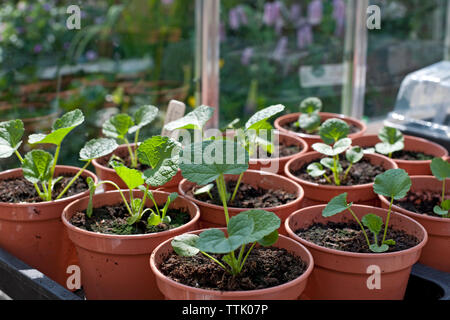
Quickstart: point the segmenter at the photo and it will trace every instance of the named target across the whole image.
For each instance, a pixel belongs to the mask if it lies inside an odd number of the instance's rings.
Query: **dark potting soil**
[[[287,123],[282,126],[284,129],[298,133],[306,134],[311,135],[317,135],[319,134],[319,130],[318,128],[315,132],[309,133],[298,126],[296,125],[297,121],[296,119],[296,121],[289,123]],[[353,134],[359,132],[360,130],[358,127],[352,124],[346,123],[348,124],[350,129],[349,134]],[[324,122],[323,120],[321,124]]]
[[[143,215],[141,221],[131,226],[126,223],[129,215],[125,205],[122,203],[114,206],[105,206],[98,208],[94,208],[92,217],[88,218],[86,214],[86,210],[82,212],[77,212],[70,220],[71,224],[79,228],[89,231],[107,234],[125,235],[148,234],[160,232],[179,227],[185,224],[191,220],[189,213],[178,209],[169,209],[167,214],[171,219],[171,223],[169,224],[162,223],[156,226],[151,226],[147,227],[147,220],[150,213],[148,212]]]
[[[415,161],[432,160],[435,156],[427,154],[426,153],[410,151],[402,150],[392,154],[392,158],[394,159],[401,160]]]
[[[301,146],[295,145],[286,145],[280,142],[279,146],[278,147],[278,154],[276,158],[286,157],[300,153],[302,150]],[[256,157],[254,157],[258,159],[267,158],[275,158],[275,156],[273,156],[268,152],[266,152],[260,148],[258,148],[257,150]]]
[[[363,233],[361,229],[357,223],[342,223],[328,222],[326,225],[321,223],[315,223],[308,228],[295,231],[296,234],[303,239],[323,247],[342,251],[358,253],[372,253],[368,246]],[[390,226],[388,229],[386,239],[392,239],[397,243],[389,248],[388,252],[395,252],[405,250],[416,246],[420,241],[414,236],[408,234],[401,230],[393,230]],[[372,244],[373,242],[373,234],[366,228],[365,230]],[[384,231],[384,225],[378,237],[378,241],[381,242]]]
[[[349,172],[348,176],[345,180],[341,180],[341,186],[347,186],[360,185],[374,182],[376,176],[386,171],[383,167],[377,165],[373,165],[369,160],[363,159],[361,161],[353,165]],[[307,167],[312,163],[320,161],[320,158],[305,165],[292,173],[300,179],[319,184],[324,185],[330,185],[327,181],[323,176],[317,177],[313,177],[309,175],[307,171]],[[343,176],[347,169],[350,163],[346,160],[341,158],[340,162],[343,168],[343,173],[341,173],[341,177]],[[334,182],[332,173],[330,169],[326,168],[326,175]]]
[[[131,159],[128,149],[120,149],[122,150],[117,150],[111,155],[98,159],[98,163],[101,165],[109,168],[112,169],[112,166],[109,165],[110,160],[114,158],[113,155],[119,158],[120,159],[114,159],[115,160],[122,163],[129,168],[132,168]],[[145,165],[142,165],[138,160],[138,165],[135,169],[142,171],[149,169],[149,167]],[[134,151],[133,147],[132,150]],[[118,160],[121,159],[122,161]]]
[[[173,252],[160,264],[159,269],[164,275],[177,282],[193,287],[211,290],[230,291],[242,291],[264,289],[284,284],[297,278],[303,274],[307,268],[307,264],[298,257],[291,254],[284,249],[269,247],[259,247],[253,249],[249,255],[241,274],[233,276],[225,271],[218,265],[211,260],[200,253],[193,257],[184,257],[180,256]],[[212,255],[212,256],[221,262],[223,255]]]
[[[12,179],[0,180],[0,202],[13,203],[34,203],[43,202],[39,196],[33,184],[22,177]],[[68,191],[64,194],[62,198],[68,197],[82,193],[88,190],[89,188],[84,178],[79,177],[71,186]],[[62,174],[63,178],[55,184],[52,194],[52,199],[55,199],[60,194],[72,179],[74,175]]]
[[[405,198],[398,200],[394,201],[394,204],[402,208],[413,212],[419,214],[424,214],[437,217],[443,217],[438,215],[433,212],[433,208],[437,205],[441,205],[441,198],[442,194],[438,192],[435,192],[428,190],[414,192],[410,191]]]
[[[295,200],[297,196],[280,189],[273,189],[267,190],[260,188],[256,188],[248,184],[241,182],[233,202],[228,203],[229,207],[244,208],[260,208],[258,209],[280,206]],[[214,183],[214,187],[210,192],[213,198],[212,200],[208,194],[204,194],[194,195],[195,190],[200,187],[195,187],[191,190],[186,191],[188,195],[198,200],[211,204],[222,206],[222,202],[219,195],[215,182]],[[232,194],[236,185],[237,181],[227,181],[227,192]]]

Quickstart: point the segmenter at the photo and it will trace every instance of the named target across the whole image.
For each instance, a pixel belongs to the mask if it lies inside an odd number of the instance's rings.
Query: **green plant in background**
[[[57,146],[54,156],[47,152],[42,150],[36,149],[29,152],[22,158],[18,150],[22,143],[22,137],[24,133],[24,127],[22,120],[13,120],[0,123],[0,158],[7,158],[15,154],[21,163],[23,171],[24,178],[33,184],[40,198],[44,201],[52,201],[52,192],[55,186],[62,178],[62,176],[55,177],[55,171],[64,138],[74,129],[84,122],[84,114],[78,109],[65,114],[54,122],[51,133],[47,134],[32,134],[29,138],[30,145],[43,144],[49,144]],[[55,200],[59,199],[68,191],[70,187],[86,169],[93,159],[99,158],[111,153],[117,148],[117,143],[111,139],[96,139],[87,142],[80,152],[80,160],[86,162],[85,166],[79,170],[66,187],[56,196]]]
[[[147,105],[141,107],[134,113],[132,117],[127,114],[123,113],[113,116],[104,123],[102,129],[103,134],[107,137],[117,139],[124,142],[127,146],[131,162],[131,166],[135,169],[138,165],[137,146],[134,151],[127,137],[130,134],[134,134],[134,143],[137,145],[139,140],[139,134],[141,129],[151,123],[155,119],[158,114],[158,109],[153,106]]]
[[[314,150],[328,157],[321,159],[319,163],[316,162],[311,164],[307,167],[307,173],[313,177],[318,177],[322,176],[326,179],[328,183],[340,186],[342,181],[346,179],[353,165],[358,162],[364,157],[364,153],[363,149],[357,146],[352,146],[352,140],[347,137],[349,130],[349,126],[345,121],[338,119],[329,119],[322,124],[319,131],[321,138],[325,143],[317,143],[312,146]],[[349,164],[343,176],[340,174],[344,171],[340,162],[339,155],[344,153]],[[333,181],[326,175],[326,171],[324,168],[330,169],[333,175]]]
[[[442,182],[442,191],[441,202],[440,206],[435,206],[433,209],[434,213],[438,215],[443,217],[450,218],[450,199],[445,199],[445,187],[446,179],[450,179],[450,163],[440,158],[434,158],[431,163],[430,167],[435,178]]]
[[[258,242],[261,246],[272,246],[278,239],[278,231],[281,221],[274,213],[261,210],[249,210],[232,217],[227,225],[227,236],[220,229],[210,229],[203,232],[199,235],[185,234],[175,237],[171,243],[173,248],[176,253],[182,256],[191,257],[201,253],[216,263],[227,272],[234,276],[240,274],[250,253]],[[223,263],[209,254],[223,254],[222,259]],[[236,257],[235,251],[240,248],[239,252]],[[246,249],[249,244],[250,248]]]
[[[376,152],[384,155],[388,155],[391,159],[393,153],[404,149],[404,137],[400,130],[390,127],[386,126],[380,130],[378,136],[381,141],[380,143],[376,144],[375,148]]]
[[[129,203],[123,192],[118,185],[111,181],[102,181],[96,185],[90,179],[90,198],[86,216],[91,217],[93,213],[93,198],[96,188],[103,184],[107,184],[111,185],[118,190],[130,216],[127,221],[128,225],[133,225],[140,221],[143,216],[146,212],[151,212],[147,220],[147,227],[158,225],[161,223],[170,223],[170,218],[167,214],[170,203],[174,201],[179,194],[173,192],[168,198],[164,206],[161,210],[157,204],[151,190],[149,190],[150,186],[157,187],[164,185],[171,180],[178,170],[181,146],[171,138],[159,136],[154,136],[141,144],[137,150],[138,161],[142,164],[147,165],[151,168],[142,172],[138,170],[127,167],[121,163],[114,161],[110,162],[117,174],[127,186],[129,194]],[[133,189],[140,189],[143,193],[143,198],[133,198]],[[150,208],[144,209],[147,197],[154,203],[154,209]]]
[[[373,188],[375,193],[385,196],[391,199],[386,220],[384,224],[384,232],[380,243],[378,238],[383,226],[383,218],[371,213],[365,215],[360,221],[351,208],[354,203],[347,203],[347,192],[333,198],[322,212],[322,216],[327,217],[331,217],[344,211],[348,210],[360,227],[363,233],[367,244],[372,252],[379,253],[388,251],[390,245],[395,245],[395,241],[391,239],[386,239],[393,202],[395,200],[403,199],[407,194],[411,187],[411,180],[407,173],[401,169],[391,169],[376,177]],[[373,242],[372,244],[363,226],[367,227],[373,236]]]
[[[308,133],[312,133],[317,131],[321,124],[321,118],[319,114],[322,108],[322,101],[318,98],[314,97],[310,97],[302,101],[299,108],[301,113],[302,113],[299,117],[297,125]]]

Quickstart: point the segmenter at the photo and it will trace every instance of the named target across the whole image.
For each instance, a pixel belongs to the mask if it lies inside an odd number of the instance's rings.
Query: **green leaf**
[[[162,221],[160,216],[152,212],[147,220],[147,224],[151,226],[155,226],[161,224]]]
[[[334,160],[331,158],[322,158],[320,162],[323,166],[329,169],[334,172],[335,171],[334,166]],[[337,172],[339,173],[343,171],[342,165],[338,162],[337,165]]]
[[[326,170],[324,170],[322,164],[318,163],[311,163],[307,168],[307,172],[310,176],[314,177],[318,177],[324,175],[326,172]]]
[[[324,142],[329,145],[336,143],[337,141],[347,137],[350,131],[349,125],[344,121],[340,119],[328,119],[320,126],[319,134]]]
[[[103,138],[93,139],[87,142],[84,147],[80,151],[79,155],[81,161],[87,161],[103,157],[110,154],[117,149],[118,145],[115,140],[111,139]]]
[[[442,181],[446,179],[450,178],[450,163],[446,161],[441,158],[434,158],[431,163],[430,167],[433,174],[439,181]]]
[[[258,243],[261,245],[266,247],[271,246],[276,243],[279,237],[279,235],[278,230],[276,230],[274,231],[268,235],[264,236],[262,239],[258,240]]]
[[[316,143],[312,145],[312,146],[314,150],[323,154],[327,156],[331,156],[333,157],[340,154],[344,152],[350,147],[352,143],[351,139],[347,138],[345,138],[338,141],[332,146],[322,143]]]
[[[170,216],[166,216],[162,219],[162,223],[169,224],[171,223],[171,219]]]
[[[388,239],[384,241],[383,244],[385,244],[391,246],[395,245],[396,243],[396,241],[392,239]]]
[[[319,98],[315,97],[309,97],[311,98],[307,98],[302,101],[299,108],[301,113],[310,114],[319,112],[322,108],[322,102]]]
[[[75,128],[80,125],[84,122],[84,116],[80,109],[75,110],[65,114],[60,118],[56,120],[52,127],[52,131],[49,135],[41,134],[33,134],[29,136],[29,144],[49,144],[60,145],[64,138]]]
[[[374,244],[370,245],[370,250],[373,252],[377,253],[381,253],[385,252],[389,250],[389,246],[387,244],[383,244],[380,246],[377,245],[377,244]]]
[[[200,250],[196,248],[196,243],[199,238],[199,236],[191,234],[184,234],[182,235],[176,236],[171,242],[172,247],[177,254],[181,256],[190,257],[194,256],[200,252]]]
[[[281,222],[280,218],[275,214],[273,212],[269,212],[264,210],[257,209],[253,209],[241,213],[238,215],[245,215],[249,217],[249,218],[253,220],[254,227],[252,232],[247,239],[247,243],[252,243],[258,241],[271,234],[275,231],[279,229]]]
[[[388,144],[392,145],[398,142],[402,142],[404,141],[404,137],[400,130],[390,127],[385,127],[380,130],[380,131],[378,136],[381,141]]]
[[[249,154],[244,147],[234,142],[227,140],[210,140],[197,143],[187,146],[183,151],[180,166],[184,178],[199,185],[205,185],[211,183],[222,174],[229,174],[236,175],[240,174],[248,169]]]
[[[381,154],[388,155],[390,154],[404,149],[404,143],[403,141],[399,141],[393,144],[386,143],[384,142],[376,144],[375,147],[376,152],[380,153]]]
[[[442,201],[441,205],[442,209],[446,210],[450,210],[450,199],[448,199],[443,201]]]
[[[159,110],[155,106],[149,105],[145,105],[141,107],[134,113],[134,124],[133,126],[129,128],[128,133],[131,134],[135,133],[136,131],[141,129],[151,123],[157,117]]]
[[[179,169],[181,145],[176,141],[168,137],[158,136],[154,136],[147,140],[138,147],[137,152],[139,162],[152,168],[147,170],[144,173],[146,183],[153,186],[161,186],[167,183],[175,176]]]
[[[377,176],[375,180],[373,188],[375,193],[398,200],[404,198],[407,194],[411,187],[411,180],[405,170],[401,169],[391,169]]]
[[[319,114],[315,113],[310,114],[304,113],[302,113],[299,117],[298,122],[300,127],[310,133],[315,131],[320,126],[321,122],[321,118]]]
[[[138,212],[140,208],[142,203],[142,199],[136,198],[131,202],[131,207],[132,211],[136,213],[137,212]]]
[[[340,213],[350,208],[354,204],[352,203],[348,204],[347,201],[347,193],[343,193],[331,199],[325,208],[322,212],[322,216],[325,217],[330,217]]]
[[[164,208],[162,210],[163,221],[167,219],[164,218],[168,218],[171,219],[167,216],[166,215],[167,211],[171,203],[172,202],[178,197],[178,193],[176,192],[174,192],[170,194],[166,201]]]
[[[128,168],[124,165],[120,163],[114,162],[112,164],[114,169],[117,174],[123,181],[127,186],[129,190],[132,190],[144,184],[144,180],[140,171],[133,169]]]
[[[350,163],[354,164],[360,161],[364,156],[364,152],[362,148],[358,146],[356,146],[351,148],[346,151],[346,158]]]
[[[196,190],[195,189],[194,195],[199,195],[207,193],[211,193],[209,192],[214,188],[214,184],[209,184],[207,185],[202,187]]]
[[[366,226],[373,234],[378,235],[379,234],[381,230],[383,225],[383,221],[382,218],[374,214],[368,214],[363,217],[361,221],[365,227]]]
[[[51,176],[51,169],[53,162],[53,157],[50,153],[40,150],[32,150],[25,155],[23,165],[22,163],[23,174],[25,178],[32,183],[45,182],[49,180]]]
[[[202,130],[205,124],[210,120],[214,113],[214,109],[208,106],[203,105],[196,108],[191,112],[184,116],[184,117],[171,122],[165,125],[164,129],[171,131],[179,129],[193,129]]]
[[[257,112],[249,119],[245,125],[245,130],[249,130],[253,129],[256,130],[260,128],[260,124],[267,121],[269,119],[273,116],[285,110],[285,106],[280,104],[276,105],[274,105],[263,109]]]
[[[134,125],[132,118],[128,115],[124,113],[113,116],[109,119],[103,124],[102,131],[105,136],[111,138],[124,140],[128,132]]]
[[[87,208],[86,213],[89,219],[92,216],[93,212],[93,197],[95,193],[97,187],[94,181],[91,177],[87,177],[86,181],[89,187],[90,196]]]
[[[20,147],[22,143],[22,139],[24,132],[24,123],[20,120],[13,120],[0,123],[0,158],[7,158],[14,154],[16,150]]]
[[[376,148],[368,148],[363,150],[364,154],[374,154],[376,150],[374,149]]]

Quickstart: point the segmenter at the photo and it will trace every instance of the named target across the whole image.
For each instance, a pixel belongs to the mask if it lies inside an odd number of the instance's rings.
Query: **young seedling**
[[[405,197],[411,186],[411,180],[405,171],[401,169],[392,169],[376,177],[374,185],[374,191],[377,193],[391,198],[391,200],[386,221],[382,240],[379,242],[378,236],[382,229],[383,223],[382,218],[374,214],[370,213],[366,215],[360,221],[351,208],[354,203],[347,203],[347,193],[337,196],[330,201],[321,214],[325,217],[330,217],[345,211],[348,210],[360,227],[366,240],[368,246],[371,251],[378,253],[389,251],[389,245],[395,245],[395,241],[391,239],[386,239],[387,231],[388,228],[393,201]],[[373,243],[371,243],[364,227],[365,225],[373,235]]]
[[[214,113],[214,109],[212,107],[201,105],[193,110],[193,111],[187,114],[182,118],[173,121],[165,125],[164,129],[171,131],[182,129],[186,129],[199,130],[201,134],[201,137],[203,137],[203,131],[206,124],[212,117]]]
[[[42,150],[36,149],[29,152],[23,157],[19,153],[18,149],[22,143],[22,139],[24,132],[23,122],[20,120],[13,120],[0,123],[0,158],[7,158],[14,154],[17,156],[22,165],[24,178],[33,184],[40,198],[44,201],[52,201],[52,191],[57,183],[62,177],[55,177],[55,171],[63,140],[72,130],[80,125],[84,122],[84,114],[78,109],[65,114],[54,122],[51,133],[47,134],[32,134],[29,138],[29,143],[33,145],[38,144],[51,144],[56,146],[56,150],[54,156],[47,152]],[[102,138],[89,141],[80,151],[80,160],[86,163],[58,195],[55,200],[60,199],[68,190],[94,159],[102,157],[111,153],[118,147],[114,140]]]
[[[438,215],[443,217],[450,218],[450,199],[445,199],[445,187],[446,179],[450,179],[450,163],[440,158],[434,158],[431,163],[430,167],[435,178],[442,182],[442,191],[441,202],[440,206],[435,206],[433,209],[434,213]]]
[[[146,105],[141,107],[134,113],[132,117],[127,114],[123,113],[114,116],[107,120],[103,125],[102,132],[106,137],[116,139],[125,143],[128,149],[132,168],[136,168],[138,164],[137,155],[137,149],[133,151],[130,143],[127,137],[130,134],[134,134],[134,143],[137,145],[139,141],[140,130],[151,123],[155,119],[158,114],[158,109],[155,107],[150,105]]]
[[[319,114],[322,108],[322,102],[319,98],[315,97],[311,97],[302,101],[300,105],[300,110],[301,114],[298,120],[298,126],[302,129],[308,133],[312,133],[317,131],[321,124],[321,118]]]
[[[353,165],[358,162],[364,157],[364,153],[363,149],[357,146],[351,147],[352,143],[351,139],[347,137],[349,131],[349,127],[347,123],[339,119],[329,119],[323,123],[319,132],[322,139],[325,143],[317,143],[312,146],[314,150],[328,157],[320,159],[320,163],[313,163],[308,166],[307,169],[308,174],[314,177],[324,176],[328,183],[333,184],[331,178],[326,175],[326,171],[324,168],[330,169],[333,175],[334,184],[340,186],[343,180],[347,179],[347,177]],[[339,160],[339,155],[345,152],[346,158],[350,164],[342,177],[343,168]]]
[[[280,220],[274,213],[261,210],[250,210],[241,213],[231,218],[227,226],[227,237],[223,231],[216,229],[210,229],[203,232],[199,235],[185,234],[175,237],[171,243],[174,250],[180,256],[191,257],[201,253],[216,263],[228,273],[235,276],[240,274],[250,253],[257,243],[265,247],[273,245],[278,239],[278,232],[277,230],[280,226]],[[210,254],[223,254],[222,262],[215,258]],[[246,250],[249,244],[250,248]],[[238,253],[235,251],[239,249]]]
[[[227,191],[224,175],[227,174],[234,175],[238,175],[246,171],[248,167],[249,156],[247,150],[237,143],[227,140],[209,140],[198,143],[194,143],[184,149],[181,158],[180,167],[183,177],[190,181],[195,183],[200,186],[205,186],[215,181],[219,195],[224,207],[224,211],[227,224],[229,220],[228,206],[227,205],[230,195]]]
[[[127,221],[130,226],[140,221],[146,212],[151,212],[147,221],[147,227],[158,225],[161,223],[170,223],[170,218],[167,214],[170,203],[175,200],[178,194],[173,192],[168,198],[164,207],[160,211],[152,192],[149,188],[151,186],[158,187],[168,183],[178,171],[180,146],[179,143],[168,137],[154,136],[141,144],[137,150],[137,156],[140,163],[151,167],[143,172],[133,169],[127,167],[121,163],[113,161],[110,162],[117,174],[127,186],[129,194],[129,203],[123,192],[118,185],[111,181],[103,181],[95,185],[90,180],[90,201],[86,212],[88,217],[92,217],[93,211],[92,201],[95,189],[102,184],[109,184],[118,190],[130,216]],[[143,198],[134,198],[133,193],[134,188],[143,191]],[[144,208],[148,196],[154,204],[154,208]]]
[[[392,158],[392,154],[395,152],[400,151],[404,149],[404,137],[402,133],[397,129],[390,127],[385,127],[380,130],[378,137],[381,141],[380,143],[376,144],[375,149],[376,152],[384,155],[388,155],[389,158]]]

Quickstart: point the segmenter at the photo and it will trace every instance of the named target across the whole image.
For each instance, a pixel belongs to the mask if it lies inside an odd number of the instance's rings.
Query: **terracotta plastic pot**
[[[269,211],[274,213],[282,220],[282,225],[279,230],[280,234],[286,234],[283,223],[288,216],[293,212],[301,208],[302,201],[304,196],[304,192],[301,186],[285,177],[269,173],[251,170],[246,170],[241,181],[254,187],[258,187],[266,190],[273,189],[280,189],[296,195],[296,200],[283,205],[275,207],[264,208],[263,210]],[[227,226],[223,206],[216,205],[207,203],[196,199],[186,193],[197,185],[185,179],[179,184],[179,193],[198,205],[201,211],[200,224],[201,228],[218,228]],[[242,208],[228,207],[229,216],[230,218],[244,211],[250,210],[250,208]],[[240,175],[225,175],[225,181],[237,181]]]
[[[415,236],[420,240],[419,244],[407,250],[389,253],[354,253],[325,248],[303,239],[295,234],[298,229],[307,228],[314,223],[341,222],[354,221],[350,214],[342,213],[329,218],[322,217],[322,212],[326,205],[321,205],[302,209],[292,214],[285,222],[289,236],[307,247],[313,256],[315,265],[302,298],[317,300],[402,300],[404,296],[412,267],[419,259],[422,249],[427,241],[427,233],[421,225],[412,219],[397,213],[392,213],[389,224],[394,228]],[[360,220],[367,213],[373,213],[381,217],[385,222],[387,215],[387,210],[373,207],[358,205],[353,205],[352,209]],[[380,287],[369,289],[369,285],[376,285],[371,278],[377,269],[381,271],[379,275]]]
[[[67,206],[63,212],[62,219],[70,238],[76,246],[81,272],[81,280],[87,299],[162,299],[163,297],[156,286],[154,274],[148,268],[148,260],[151,253],[158,245],[166,240],[181,234],[198,229],[198,221],[200,212],[197,206],[183,197],[179,197],[171,203],[170,208],[183,209],[188,211],[192,220],[180,227],[159,233],[139,235],[118,235],[104,234],[87,231],[74,226],[69,221],[74,214],[87,208],[89,198],[85,197]],[[93,202],[94,207],[98,207],[121,203],[121,198],[118,191],[113,191],[95,195]],[[158,205],[164,205],[170,193],[155,191],[153,194]],[[142,192],[137,190],[133,192],[134,197],[142,197]],[[149,199],[145,205],[152,208],[153,204]],[[125,192],[126,197],[129,201],[129,193]]]
[[[301,168],[305,165],[325,157],[325,156],[317,152],[309,152],[309,153],[299,156],[289,161],[285,167],[285,175],[302,186],[305,192],[305,198],[303,202],[303,207],[305,207],[327,203],[336,196],[346,192],[348,193],[347,201],[361,204],[379,206],[379,201],[377,196],[373,190],[373,183],[350,186],[323,185],[301,179],[292,173]],[[380,166],[387,170],[397,168],[397,164],[390,159],[383,156],[375,154],[367,154],[363,157],[372,163],[372,164]]]
[[[310,253],[305,247],[283,235],[280,235],[278,240],[273,247],[283,248],[295,255],[300,257],[308,266],[306,271],[299,277],[285,284],[270,288],[258,290],[226,292],[196,288],[181,284],[172,280],[164,275],[159,271],[158,267],[167,256],[173,252],[170,239],[159,245],[153,252],[150,259],[150,264],[152,271],[156,277],[157,284],[160,290],[168,300],[295,300],[301,295],[306,286],[309,277],[313,269],[314,262]],[[203,232],[201,230],[192,233],[197,234]]]
[[[450,219],[431,216],[424,214],[418,214],[398,206],[394,205],[392,209],[412,218],[421,224],[428,231],[428,241],[422,252],[420,259],[421,263],[445,272],[450,272],[450,256],[449,252],[450,246]],[[411,191],[424,191],[429,190],[441,193],[442,191],[442,182],[430,176],[411,176],[412,184]],[[389,208],[389,202],[384,196],[379,196],[380,199],[384,208]],[[450,179],[446,179],[446,185],[450,185]],[[445,194],[448,198],[449,193]]]
[[[30,203],[8,203],[0,202],[0,246],[21,260],[45,274],[65,287],[68,274],[66,273],[68,266],[77,264],[75,248],[68,237],[61,220],[61,213],[67,205],[76,200],[89,195],[89,190],[80,194],[50,202]],[[14,169],[0,173],[0,180],[22,177],[22,169]],[[80,168],[65,166],[57,166],[55,170],[56,175],[67,173],[75,175]],[[97,184],[98,180],[94,174],[88,171],[84,171],[83,178],[91,177]]]
[[[297,121],[301,113],[292,113],[280,117],[275,120],[274,124],[275,128],[286,134],[295,135],[300,137],[306,141],[311,149],[314,143],[322,142],[322,141],[319,135],[315,135],[300,133],[285,129],[284,126]],[[336,118],[343,120],[349,124],[349,125],[353,125],[360,129],[360,131],[349,135],[349,138],[354,139],[358,137],[363,136],[367,129],[366,125],[362,122],[356,119],[339,114],[322,112],[318,114],[320,115],[323,122],[329,119]]]
[[[443,147],[435,143],[422,138],[404,135],[404,146],[405,144],[404,150],[409,151],[421,152],[432,155],[436,157],[445,157],[448,155],[448,151]],[[397,163],[398,167],[405,170],[410,175],[433,175],[430,168],[431,160],[424,160],[418,161],[404,160],[392,159]],[[353,140],[353,145],[361,146],[365,148],[374,147],[377,143],[381,142],[377,135],[369,135],[360,137]]]
[[[95,167],[96,173],[100,180],[105,181],[107,180],[115,183],[122,189],[126,189],[128,188],[121,178],[116,174],[115,170],[103,164],[108,162],[112,154],[93,160],[92,163]],[[183,178],[179,169],[178,172],[167,184],[158,188],[150,187],[151,190],[157,190],[168,192],[177,192],[179,184]],[[127,145],[120,145],[113,153],[117,155],[124,154],[128,154],[128,149]],[[108,184],[104,184],[105,191],[109,191],[116,190],[114,187]],[[133,151],[136,145],[132,144],[132,149]]]

